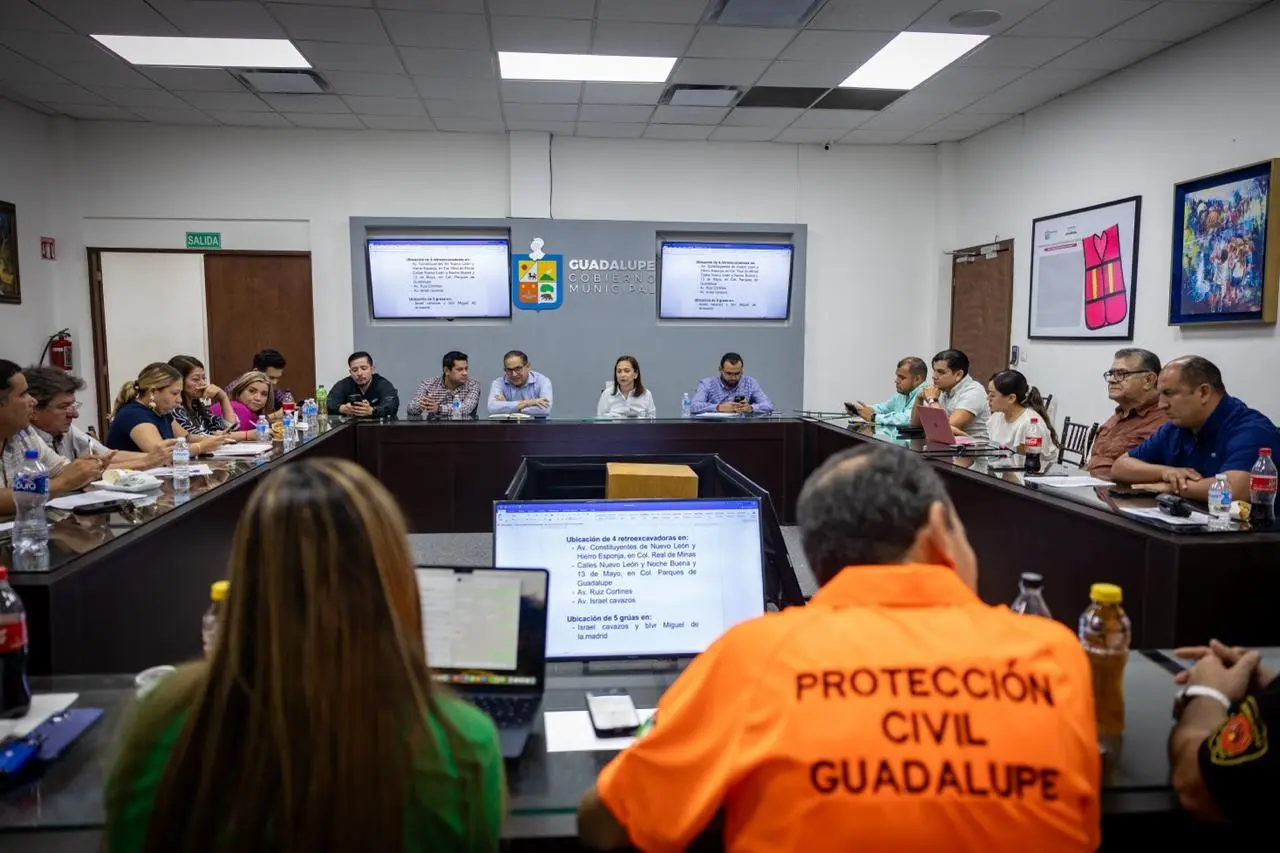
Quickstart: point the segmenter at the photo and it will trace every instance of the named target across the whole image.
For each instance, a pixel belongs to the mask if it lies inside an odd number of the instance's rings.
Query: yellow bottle
[[[202,622],[203,644],[205,657],[208,658],[212,656],[214,649],[220,612],[229,592],[229,581],[216,581],[211,585],[210,592],[211,605],[205,613]]]
[[[1121,605],[1123,595],[1120,586],[1106,583],[1094,583],[1090,591],[1091,603],[1079,618],[1079,637],[1090,661],[1098,732],[1101,737],[1122,735],[1125,724],[1124,674],[1131,641],[1131,624]]]

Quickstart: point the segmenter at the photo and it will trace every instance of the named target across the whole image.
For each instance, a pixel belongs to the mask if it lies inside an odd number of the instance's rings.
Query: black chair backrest
[[[1065,463],[1070,462],[1083,468],[1089,457],[1096,437],[1100,426],[1095,422],[1090,428],[1080,423],[1073,423],[1068,416],[1064,421],[1061,437],[1062,445],[1058,458]],[[1075,459],[1068,458],[1068,454],[1073,455]]]

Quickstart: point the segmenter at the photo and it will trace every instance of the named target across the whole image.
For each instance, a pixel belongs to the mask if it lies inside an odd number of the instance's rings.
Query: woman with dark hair
[[[616,360],[614,370],[614,380],[606,384],[598,403],[597,410],[597,418],[656,418],[656,409],[651,392],[644,387],[637,359],[629,355],[623,355]]]
[[[403,516],[388,492],[365,470],[349,460],[304,460],[271,473],[253,493],[235,531],[229,568],[230,592],[219,619],[212,657],[179,668],[142,700],[107,783],[104,850],[113,853],[231,853],[235,851],[388,851],[392,853],[498,851],[506,787],[496,728],[485,714],[433,684],[426,657],[422,608]]]
[[[1025,376],[1019,371],[1010,369],[995,374],[987,385],[987,398],[992,413],[988,420],[988,429],[991,442],[1020,454],[1026,451],[1026,436],[1033,417],[1038,419],[1044,441],[1042,449],[1042,462],[1046,466],[1056,460],[1060,442],[1044,401],[1038,389],[1029,385]]]
[[[122,386],[115,402],[105,444],[113,450],[150,453],[159,449],[171,447],[177,438],[188,437],[190,433],[175,419],[174,410],[182,400],[183,380],[179,370],[162,361],[146,365],[135,380],[126,381]],[[227,435],[211,436],[190,436],[189,444],[192,455],[207,452],[231,440]]]
[[[174,419],[191,435],[212,435],[225,432],[232,425],[212,413],[211,407],[214,403],[221,404],[223,412],[230,410],[230,399],[223,389],[208,382],[205,366],[200,359],[189,355],[177,355],[168,360],[169,365],[179,371],[183,380],[181,402],[173,408]]]

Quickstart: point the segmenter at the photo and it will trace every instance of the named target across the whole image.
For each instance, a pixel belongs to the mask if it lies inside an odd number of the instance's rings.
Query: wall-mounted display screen
[[[794,246],[783,243],[711,242],[672,242],[661,243],[660,262],[659,314],[660,319],[717,319],[784,320],[788,318]]]
[[[509,241],[504,239],[440,238],[369,238],[366,243],[372,314],[375,319],[505,318],[511,316],[510,258]]]

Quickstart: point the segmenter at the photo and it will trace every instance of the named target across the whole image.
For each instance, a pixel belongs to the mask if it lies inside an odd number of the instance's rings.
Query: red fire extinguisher
[[[69,328],[57,332],[51,337],[47,346],[51,365],[70,373],[73,369],[73,343]]]

